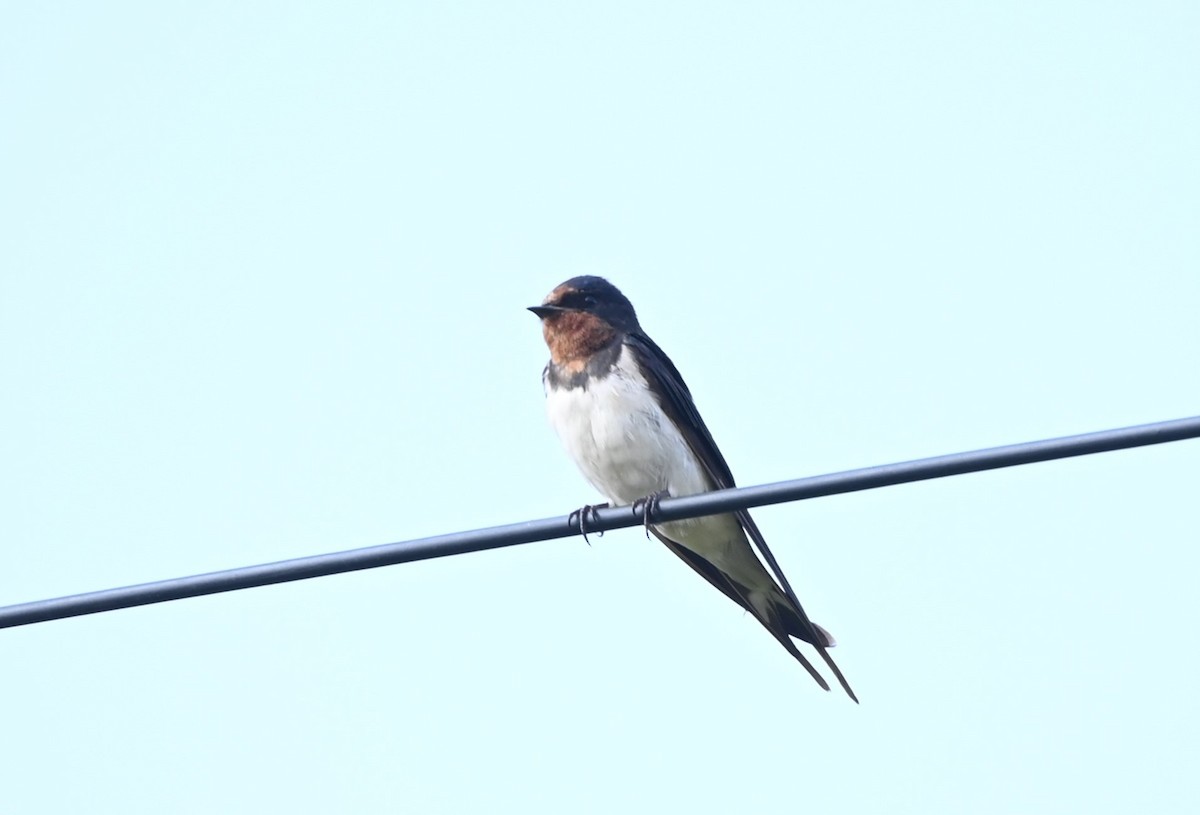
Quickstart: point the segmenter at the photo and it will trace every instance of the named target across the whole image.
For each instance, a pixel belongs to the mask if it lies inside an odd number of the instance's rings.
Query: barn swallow
[[[810,620],[794,595],[748,511],[649,525],[655,501],[664,496],[683,496],[736,486],[730,469],[697,410],[690,391],[672,361],[642,329],[631,302],[613,285],[601,277],[580,275],[557,286],[540,305],[528,308],[540,318],[551,358],[543,373],[549,420],[569,454],[589,482],[614,505],[642,506],[648,530],[711,584],[752,615],[805,668],[825,691],[830,685],[797,648],[791,637],[812,644],[854,702],[858,699],[827,651],[836,644],[827,631]],[[751,540],[777,572],[778,583],[752,549]],[[578,515],[582,532],[589,507],[584,507]]]

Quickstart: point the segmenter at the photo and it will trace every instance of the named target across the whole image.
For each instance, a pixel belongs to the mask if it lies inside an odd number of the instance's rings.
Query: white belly
[[[629,348],[623,348],[614,370],[605,378],[591,382],[587,388],[561,389],[547,388],[547,410],[550,422],[570,455],[591,484],[615,505],[628,504],[638,499],[664,490],[675,496],[699,493],[711,488],[701,467],[682,436],[651,394],[644,379],[636,369]]]
[[[551,423],[568,452],[590,483],[614,506],[627,504],[664,490],[674,497],[709,491],[713,486],[683,437],[654,398],[634,364],[629,349],[624,347],[615,367],[607,377],[590,383],[587,388],[561,389],[547,388],[547,411]],[[674,521],[657,527],[669,538],[695,551],[746,586],[778,591],[755,555],[737,519],[731,514]]]

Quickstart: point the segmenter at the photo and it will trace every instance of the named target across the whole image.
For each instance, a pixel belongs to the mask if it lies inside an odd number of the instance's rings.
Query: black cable
[[[64,618],[427,559],[577,535],[580,528],[564,516],[277,562],[8,606],[0,608],[0,629]],[[1183,419],[859,469],[777,483],[661,500],[650,519],[656,523],[943,477],[1200,437],[1200,416]],[[628,506],[588,512],[588,531],[601,531],[643,524],[640,512],[635,515]]]

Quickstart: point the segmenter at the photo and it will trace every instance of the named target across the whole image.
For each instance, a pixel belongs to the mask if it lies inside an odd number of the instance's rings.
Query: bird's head
[[[640,329],[635,311],[629,300],[614,286],[603,278],[594,276],[582,276],[572,278],[559,285],[537,306],[528,308],[542,320],[544,335],[553,360],[560,364],[572,363],[587,358],[609,344],[620,335]]]
[[[579,276],[566,281],[550,292],[539,306],[528,308],[545,322],[555,322],[570,314],[588,315],[605,323],[617,331],[626,332],[639,329],[635,311],[629,300],[613,285],[603,278],[595,276]]]

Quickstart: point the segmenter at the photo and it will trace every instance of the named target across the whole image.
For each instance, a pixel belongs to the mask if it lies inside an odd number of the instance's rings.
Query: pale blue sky
[[[614,3],[144,3],[7,3],[0,12],[0,423],[0,605],[556,514],[598,499],[565,457],[544,418],[539,377],[546,354],[530,304],[576,273],[606,274],[632,298],[647,329],[680,366],[739,480],[746,484],[1197,414],[1200,288],[1200,7],[1193,3]],[[755,623],[638,530],[553,542],[2,631],[0,779],[5,811],[28,813],[492,812],[1183,813],[1200,809],[1196,493],[1200,446],[1189,442],[763,509],[756,514],[808,610],[841,641],[836,655],[864,704],[822,692]]]

